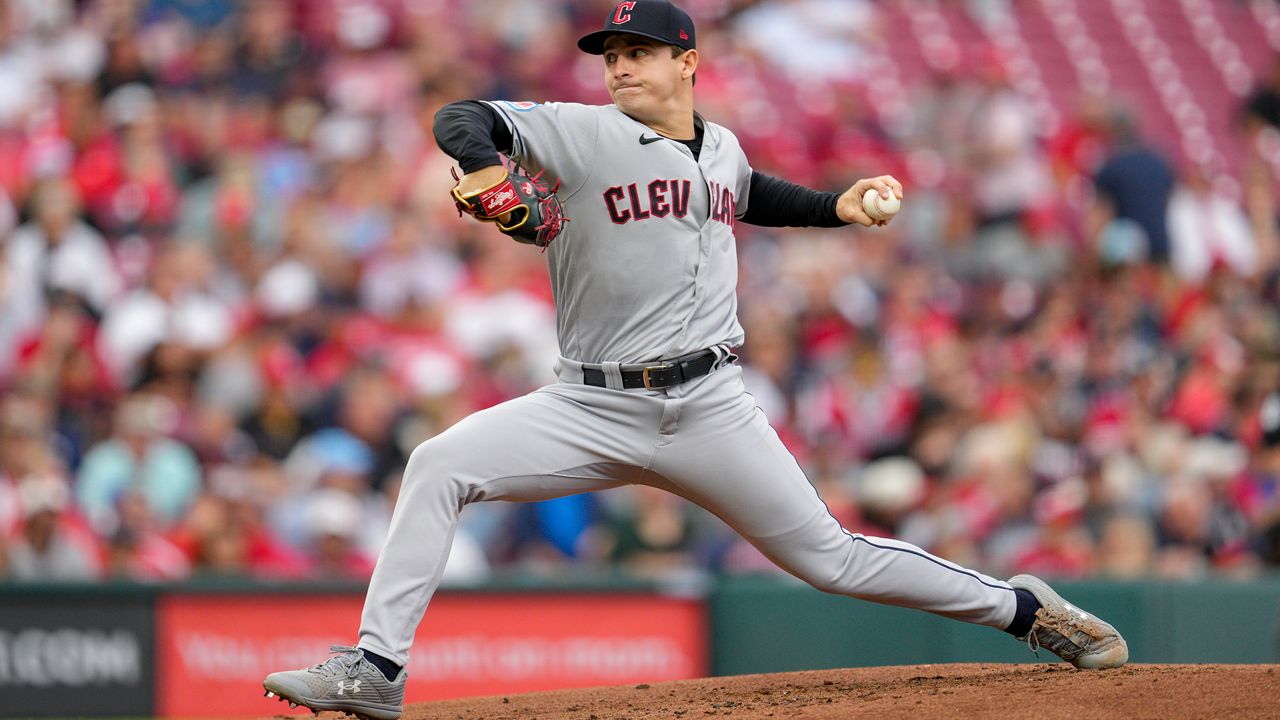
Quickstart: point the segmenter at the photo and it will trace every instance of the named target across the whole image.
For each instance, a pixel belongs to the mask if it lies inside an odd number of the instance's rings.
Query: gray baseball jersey
[[[637,363],[683,355],[717,345],[738,346],[744,341],[736,306],[737,266],[733,225],[746,209],[751,169],[735,135],[725,128],[705,120],[703,143],[697,160],[685,144],[663,139],[613,106],[490,102],[505,120],[514,138],[513,159],[532,172],[542,170],[561,181],[560,198],[571,221],[547,251],[562,354],[575,361]]]
[[[745,212],[751,169],[733,133],[708,121],[698,159],[680,142],[662,139],[612,106],[491,102],[512,131],[515,159],[528,169],[561,179],[560,197],[571,222],[548,250],[561,342],[560,382],[475,414],[418,447],[410,458],[388,536],[370,584],[362,616],[359,647],[405,664],[413,635],[440,580],[461,509],[468,503],[493,500],[534,501],[631,484],[645,484],[678,494],[713,512],[785,570],[828,592],[920,609],[1002,629],[1013,620],[1017,600],[1009,585],[933,556],[906,543],[846,532],[831,514],[744,387],[741,369],[729,362],[728,350],[744,340],[736,315],[735,221]],[[670,387],[623,389],[620,365],[671,358],[706,348],[718,348],[716,370]],[[606,376],[606,388],[584,383],[584,363]]]

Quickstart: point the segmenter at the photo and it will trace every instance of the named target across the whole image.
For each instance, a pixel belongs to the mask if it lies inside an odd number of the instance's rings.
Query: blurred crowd
[[[412,448],[469,414],[554,381],[555,321],[543,256],[457,214],[449,197],[451,160],[434,147],[429,128],[436,109],[463,97],[607,102],[599,59],[576,51],[574,38],[598,26],[612,2],[591,0],[11,0],[0,5],[0,577],[21,581],[222,577],[367,579]],[[894,37],[875,3],[836,0],[690,0],[702,55],[697,87],[699,111],[738,132],[755,169],[825,189],[845,189],[857,178],[891,172],[907,186],[903,214],[884,230],[777,230],[738,225],[748,387],[837,517],[850,531],[895,536],[997,576],[1021,571],[1068,578],[1252,576],[1280,559],[1280,312],[1276,179],[1255,148],[1279,137],[1280,61],[1230,114],[1244,155],[1231,168],[1198,166],[1145,140],[1140,113],[1089,94],[1054,128],[1045,127],[993,53],[906,88],[906,112],[888,120],[867,97],[866,58]],[[464,511],[445,581],[473,582],[505,568],[552,574],[567,568],[618,568],[652,578],[690,572],[772,572],[772,565],[715,518],[675,497],[638,486],[537,504],[477,504]]]

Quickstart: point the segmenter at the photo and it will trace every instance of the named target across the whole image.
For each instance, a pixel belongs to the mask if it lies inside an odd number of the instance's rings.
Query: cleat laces
[[[347,677],[354,678],[359,674],[361,663],[367,663],[367,661],[356,647],[352,646],[332,645],[329,652],[334,655],[323,662],[313,666],[312,671],[331,674],[344,673]],[[355,659],[350,658],[354,653]]]

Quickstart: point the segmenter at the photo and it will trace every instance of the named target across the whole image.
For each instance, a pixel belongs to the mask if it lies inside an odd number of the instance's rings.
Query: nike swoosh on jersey
[[[645,145],[657,142],[663,139],[662,137],[647,137],[642,134],[639,139],[640,145]]]

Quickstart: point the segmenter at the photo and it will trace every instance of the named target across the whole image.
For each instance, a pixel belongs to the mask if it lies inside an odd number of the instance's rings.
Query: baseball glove
[[[562,232],[563,225],[570,220],[564,215],[563,208],[555,193],[559,186],[559,180],[551,188],[541,181],[542,172],[530,176],[517,166],[508,171],[504,179],[487,188],[463,195],[458,188],[459,177],[455,169],[450,169],[456,183],[451,192],[460,215],[466,213],[482,221],[496,223],[500,231],[519,242],[545,248]],[[498,219],[506,213],[511,213],[505,223]]]

